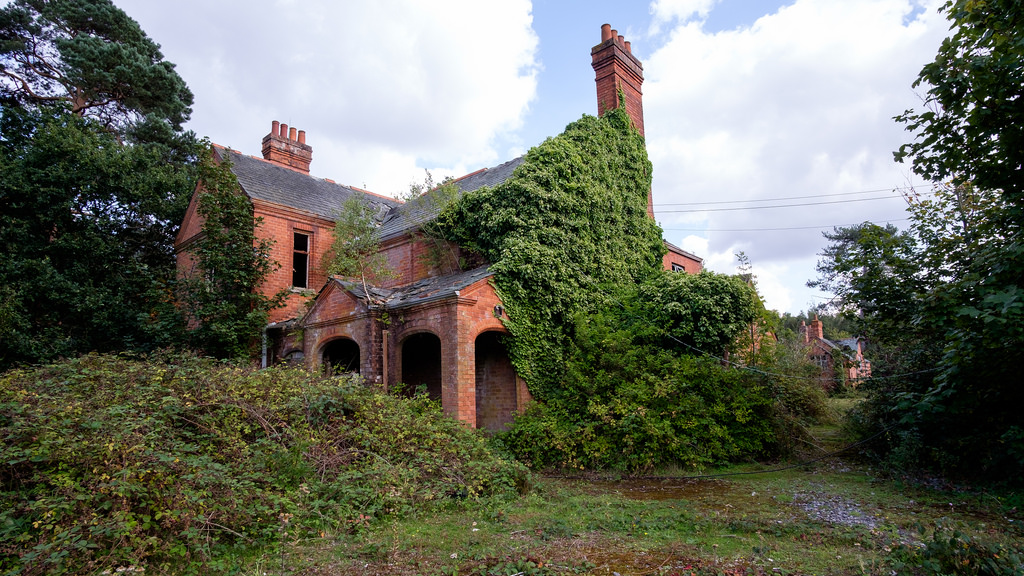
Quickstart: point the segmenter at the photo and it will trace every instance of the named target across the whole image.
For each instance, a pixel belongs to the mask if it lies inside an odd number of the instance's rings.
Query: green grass
[[[528,495],[513,502],[467,501],[432,514],[414,515],[313,542],[290,542],[279,552],[254,559],[251,570],[261,561],[266,573],[439,575],[444,574],[567,574],[571,573],[636,575],[729,574],[814,574],[831,575],[890,574],[902,554],[915,551],[932,538],[917,529],[955,521],[967,537],[1020,549],[1024,534],[1019,526],[1024,520],[1012,505],[1020,495],[996,496],[978,492],[936,490],[884,478],[869,466],[852,461],[831,459],[779,472],[761,472],[777,465],[747,464],[714,471],[741,475],[699,480],[683,479],[681,470],[657,479],[588,480],[539,478]],[[842,439],[836,426],[812,430],[820,444],[828,446]],[[836,522],[825,513],[843,510],[845,522]],[[821,514],[810,507],[818,502]]]

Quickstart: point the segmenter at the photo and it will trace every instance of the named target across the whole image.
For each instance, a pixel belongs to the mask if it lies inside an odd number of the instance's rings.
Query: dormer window
[[[309,253],[310,243],[310,234],[296,231],[293,235],[294,242],[293,257],[293,267],[292,286],[296,288],[308,288]]]

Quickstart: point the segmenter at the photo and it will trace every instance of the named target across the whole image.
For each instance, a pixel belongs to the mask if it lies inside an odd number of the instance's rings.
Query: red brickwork
[[[602,28],[602,43],[592,48],[592,63],[596,76],[598,107],[599,116],[607,111],[619,107],[618,91],[623,91],[626,111],[640,134],[644,135],[642,99],[643,67],[640,61],[632,55],[630,44],[606,23]]]
[[[685,273],[694,274],[699,274],[703,269],[702,260],[682,251],[674,249],[672,246],[666,246],[669,250],[663,257],[663,269],[671,271],[679,271],[680,266]]]
[[[262,140],[262,151],[264,159],[282,165],[290,167],[298,171],[308,174],[312,156],[312,148],[305,143],[305,131],[298,131],[294,128],[289,129],[288,124],[281,124],[275,120],[272,124],[271,132]]]
[[[518,406],[516,374],[498,332],[484,332],[477,337],[475,347],[476,424],[477,428],[495,431],[503,430],[511,423]]]
[[[323,262],[332,242],[333,222],[296,210],[276,204],[254,200],[254,217],[263,219],[256,231],[257,237],[272,240],[270,259],[280,264],[278,268],[269,274],[261,289],[264,294],[271,296],[282,290],[290,291],[285,307],[271,311],[270,322],[278,322],[299,317],[305,312],[313,294],[327,282],[327,276],[323,269]],[[293,269],[294,235],[297,231],[309,236],[308,280],[305,289],[292,287]]]
[[[410,284],[424,279],[458,272],[458,262],[466,259],[466,255],[456,244],[427,238],[417,235],[404,235],[391,239],[382,244],[382,251],[386,256],[390,270],[394,273],[394,277],[377,284],[382,287],[389,288]]]

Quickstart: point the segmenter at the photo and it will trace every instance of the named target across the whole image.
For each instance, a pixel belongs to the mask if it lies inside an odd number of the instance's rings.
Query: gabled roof
[[[381,240],[385,240],[407,232],[435,218],[444,207],[438,202],[430,202],[430,191],[420,198],[396,207],[389,212],[379,230]],[[498,185],[506,181],[523,161],[523,157],[519,157],[496,166],[479,170],[456,180],[453,183],[461,193],[471,192],[480,188]]]
[[[260,159],[217,146],[217,152],[232,163],[231,169],[248,197],[297,209],[333,221],[343,202],[352,195],[360,195],[366,198],[375,209],[380,220],[392,209],[400,205],[399,201],[379,196],[354,188],[316,177]]]
[[[696,261],[703,263],[703,259],[671,243],[666,240],[662,240],[667,249],[671,252],[683,255]]]
[[[369,294],[378,302],[383,302],[384,307],[389,310],[395,310],[459,296],[458,292],[481,280],[492,276],[489,266],[479,268],[438,277],[428,278],[409,285],[393,289],[385,289],[373,287],[368,287]],[[365,298],[366,294],[361,283],[342,280],[336,277],[331,280],[361,299]]]

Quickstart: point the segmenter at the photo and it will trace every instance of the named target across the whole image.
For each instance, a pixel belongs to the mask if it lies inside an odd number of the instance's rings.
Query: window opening
[[[308,288],[309,248],[309,234],[298,232],[294,233],[293,269],[292,286],[298,288]]]

